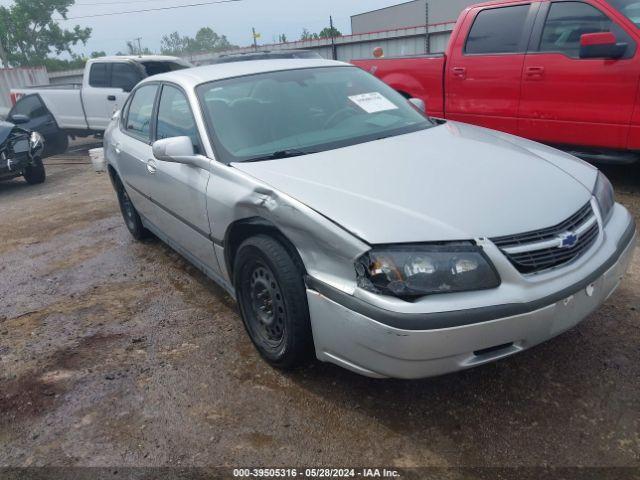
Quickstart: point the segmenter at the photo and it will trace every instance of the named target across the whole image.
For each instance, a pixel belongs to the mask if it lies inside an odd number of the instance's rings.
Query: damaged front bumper
[[[389,377],[411,379],[435,376],[480,365],[512,355],[552,338],[577,325],[609,298],[619,285],[631,261],[637,238],[634,219],[621,206],[607,228],[603,239],[590,259],[579,270],[580,280],[567,280],[565,285],[543,296],[520,303],[508,302],[476,308],[444,312],[412,313],[386,310],[308,277],[307,282],[307,294],[317,358],[322,361],[331,362],[363,375],[379,378]],[[531,288],[517,293],[524,298],[530,298]]]
[[[5,151],[0,154],[0,179],[11,178],[22,175],[25,168],[32,164],[32,159],[28,152],[8,155]]]

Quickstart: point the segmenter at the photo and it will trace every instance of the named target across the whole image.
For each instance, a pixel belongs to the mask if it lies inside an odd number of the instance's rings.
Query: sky
[[[404,0],[243,0],[238,2],[201,6],[163,11],[78,19],[60,22],[61,26],[70,29],[77,25],[93,28],[92,35],[86,46],[76,46],[75,52],[88,54],[94,51],[104,51],[108,54],[126,50],[126,41],[142,36],[142,46],[158,52],[162,36],[175,31],[192,37],[202,27],[209,27],[221,35],[226,35],[230,42],[242,46],[250,45],[252,41],[251,27],[261,34],[260,43],[273,43],[283,32],[289,41],[298,39],[304,27],[316,33],[329,24],[329,15],[333,16],[335,26],[344,34],[351,34],[350,21],[351,15],[400,3]],[[209,0],[76,0],[76,5],[70,9],[68,17],[77,17],[111,12],[126,11],[199,3]],[[0,5],[9,6],[12,0],[0,0]]]

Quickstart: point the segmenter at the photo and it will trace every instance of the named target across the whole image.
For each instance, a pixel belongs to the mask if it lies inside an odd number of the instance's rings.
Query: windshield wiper
[[[248,159],[243,161],[242,163],[247,163],[264,161],[282,159],[311,154],[317,152],[297,149],[286,149],[284,150],[279,150],[269,154]]]

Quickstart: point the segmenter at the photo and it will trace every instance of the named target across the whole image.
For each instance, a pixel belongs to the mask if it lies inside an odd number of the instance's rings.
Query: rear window
[[[134,88],[136,84],[142,80],[142,75],[138,68],[131,64],[125,63],[113,63],[112,69],[111,88],[120,88],[125,92],[129,92]]]
[[[482,10],[477,16],[467,39],[465,50],[466,54],[490,54],[517,53],[523,51],[521,43],[530,4]]]
[[[19,114],[26,115],[33,119],[48,115],[48,111],[41,101],[38,95],[30,95],[24,97],[18,101],[11,111],[11,114]]]
[[[181,63],[167,61],[160,61],[156,62],[142,62],[142,64],[145,69],[147,76],[152,76],[154,75],[185,69],[190,67]]]

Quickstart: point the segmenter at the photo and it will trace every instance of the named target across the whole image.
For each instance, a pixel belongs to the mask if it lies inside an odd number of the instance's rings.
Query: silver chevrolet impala
[[[615,200],[611,184],[597,169],[567,154],[521,138],[460,123],[434,121],[423,114],[417,101],[412,103],[363,70],[342,63],[321,60],[263,60],[202,67],[150,77],[138,85],[105,134],[105,155],[127,228],[137,240],[153,232],[236,298],[247,333],[264,359],[276,367],[291,368],[314,356],[367,376],[409,378],[432,376],[480,365],[515,354],[570,329],[599,307],[617,289],[629,264],[636,241],[635,219]]]

